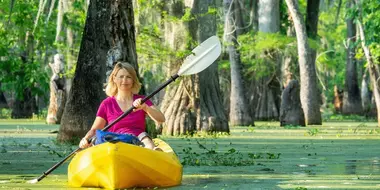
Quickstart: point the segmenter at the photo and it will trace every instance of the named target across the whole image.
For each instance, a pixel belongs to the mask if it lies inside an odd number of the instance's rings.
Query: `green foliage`
[[[32,1],[19,1],[14,4],[14,6],[11,18],[8,12],[10,12],[9,8],[5,8],[5,14],[0,15],[0,21],[5,27],[0,27],[0,57],[2,62],[0,66],[0,80],[2,84],[2,91],[7,91],[14,92],[18,100],[23,100],[23,93],[24,89],[29,88],[31,89],[33,95],[41,95],[48,88],[48,80],[46,72],[44,72],[39,62],[35,59],[30,58],[26,64],[21,58],[21,56],[26,49],[25,35],[27,31],[32,31],[33,27],[33,21],[38,9],[37,8],[37,3],[32,3]],[[2,1],[0,7],[9,7],[9,1]],[[43,34],[34,34],[35,39],[36,38]],[[38,43],[36,48],[39,47]]]
[[[250,125],[250,127],[249,125],[247,131],[251,133],[255,133],[255,128],[254,127]]]
[[[168,19],[172,21],[180,21],[182,18],[168,18],[167,12],[163,10],[164,2],[153,0],[155,1],[137,0],[138,7],[135,9],[135,20],[138,20],[137,25],[136,44],[136,48],[138,59],[140,72],[144,79],[144,85],[148,91],[156,87],[155,81],[162,81],[166,79],[166,72],[165,68],[167,68],[171,59],[180,59],[187,55],[184,51],[172,51],[170,47],[165,43],[163,38],[164,34],[162,30],[162,25],[165,19]],[[190,17],[190,12],[188,9],[186,17]]]
[[[142,28],[136,39],[136,49],[138,56],[140,72],[144,76],[144,80],[148,83],[148,81],[163,81],[166,77],[163,68],[159,66],[164,64],[168,62],[169,58],[175,56],[174,52],[171,52],[169,48],[162,43],[161,35],[161,31],[158,25],[154,24]],[[157,73],[163,73],[161,74],[153,75],[152,71],[154,71]]]
[[[267,64],[269,59],[274,61],[276,54],[291,54],[295,55],[297,51],[296,48],[296,40],[294,37],[290,37],[277,33],[264,33],[260,32],[256,33],[251,32],[246,34],[239,36],[238,41],[241,42],[239,48],[241,55],[242,62],[244,63],[247,68],[245,75],[249,76],[253,76],[259,78],[270,75],[271,73],[275,71],[276,65],[274,64]]]
[[[380,41],[380,36],[379,32],[380,26],[380,14],[379,9],[380,11],[380,5],[379,1],[367,1],[363,2],[362,0],[363,3],[356,7],[354,8],[361,8],[362,14],[362,20],[364,25],[366,38],[366,44],[368,45],[372,43],[379,43]],[[355,10],[356,13],[359,10]]]
[[[229,60],[220,60],[218,63],[218,68],[221,70],[229,71],[230,69],[230,67]]]
[[[185,8],[185,13],[182,17],[181,20],[182,22],[186,22],[190,21],[194,19],[194,17],[191,12],[191,8]]]
[[[162,131],[157,130],[156,127],[156,126],[155,122],[151,119],[150,118],[146,118],[146,131],[149,135],[149,136],[153,138],[157,138],[157,135]]]
[[[287,6],[285,2],[281,3],[280,4],[280,24],[281,22],[280,29],[280,33],[282,34],[286,34],[287,32],[288,27],[291,26],[292,23],[289,21],[288,16],[289,16],[288,14],[288,10]]]
[[[318,128],[312,128],[308,130],[307,133],[307,134],[311,136],[315,136],[320,132]]]
[[[57,21],[56,14],[58,10],[54,9],[50,17],[49,22],[47,22],[48,15],[47,11],[50,7],[45,7],[37,22],[36,20],[39,7],[39,2],[30,0],[22,1],[15,1],[11,15],[10,12],[10,4],[11,0],[4,0],[0,2],[0,54],[0,81],[2,85],[0,90],[9,92],[15,95],[16,99],[23,100],[23,93],[24,89],[30,89],[33,96],[46,97],[49,91],[49,76],[50,69],[46,64],[49,57],[56,48],[61,52],[69,51],[73,52],[75,57],[79,50],[80,37],[75,37],[73,48],[63,43],[54,44]],[[69,10],[64,16],[65,27],[69,27],[74,31],[82,31],[85,19],[85,14],[84,9],[86,9],[84,1],[75,0],[71,2],[73,10]],[[33,44],[33,50],[25,59],[25,53],[27,48],[26,35],[28,33],[34,37]],[[69,75],[72,75],[73,71],[69,69]],[[67,34],[61,33],[62,36]]]
[[[10,119],[11,117],[11,110],[9,109],[2,108],[0,111],[0,119]]]
[[[357,15],[359,16],[355,17],[359,22],[361,19],[364,26],[365,38],[365,43],[370,49],[371,53],[373,57],[372,57],[375,64],[380,64],[380,33],[379,35],[380,27],[380,5],[379,1],[378,1],[372,0],[374,1],[367,1],[355,7],[354,6],[355,12],[359,12],[359,10],[356,10],[361,8],[362,15]]]
[[[287,129],[298,129],[306,126],[296,125],[285,125],[284,128]]]
[[[141,73],[144,79],[144,86],[149,90],[152,86],[156,86],[154,81],[162,81],[166,79],[168,68],[175,70],[174,63],[178,68],[180,65],[187,56],[191,54],[190,50],[197,46],[198,42],[192,39],[190,33],[186,30],[186,34],[182,34],[186,40],[184,45],[186,50],[179,50],[173,51],[169,44],[170,43],[165,43],[163,27],[164,23],[170,22],[175,23],[182,23],[191,25],[191,21],[197,19],[193,13],[191,8],[185,8],[182,10],[174,10],[179,14],[169,15],[166,9],[164,2],[160,1],[150,1],[140,0],[136,2],[138,5],[135,11],[135,19],[138,20],[137,24],[136,45],[136,49],[138,57],[140,73]],[[214,7],[210,7],[205,14],[211,14],[213,15],[217,13],[217,9]],[[182,7],[180,0],[177,6]],[[197,15],[197,17],[201,17],[205,15]],[[169,66],[169,63],[174,65]]]
[[[189,138],[211,138],[215,139],[225,137],[227,137],[231,135],[227,132],[216,132],[198,131],[194,131],[192,132],[187,132],[184,134],[178,135],[178,137]],[[166,137],[165,135],[161,135],[161,137]]]
[[[380,6],[379,1],[372,0],[370,1],[364,1],[366,2],[360,1],[360,4],[355,4],[352,8],[348,9],[346,16],[348,18],[352,18],[357,24],[358,22],[362,23],[364,32],[365,40],[365,45],[368,46],[371,52],[373,60],[375,64],[380,64],[380,35],[378,31],[380,31],[380,11],[379,13]],[[362,49],[358,47],[356,57],[358,59],[364,59],[365,57]],[[362,42],[359,39],[358,42]]]
[[[85,7],[86,5],[85,1],[79,0],[74,0],[72,3],[72,7],[70,7],[71,9],[67,11],[64,15],[64,23],[72,29],[72,30],[77,31],[83,31],[83,27],[85,23],[86,17],[85,11],[83,11],[87,8]]]
[[[32,95],[44,95],[44,93],[48,88],[48,82],[49,80],[46,72],[40,67],[41,63],[36,60],[26,62],[22,60],[21,54],[26,47],[16,45],[16,38],[7,31],[0,29],[0,56],[1,60],[0,69],[0,81],[2,85],[0,90],[3,91],[14,92],[17,99],[23,100],[23,91],[27,88],[31,89]]]
[[[31,120],[36,121],[45,120],[45,119],[47,115],[47,109],[45,108],[41,110],[40,111],[38,114],[33,114],[33,118],[32,116]],[[2,108],[1,110],[0,108],[0,119],[11,119],[11,115],[12,111],[11,109]]]
[[[369,122],[370,121],[375,121],[376,118],[371,118],[361,115],[347,115],[335,114],[331,114],[333,115],[328,115],[324,116],[323,120],[326,121],[361,121],[359,122],[365,121]]]
[[[65,77],[69,78],[73,78],[75,71],[76,65],[75,67],[76,62],[75,61],[79,53],[83,28],[84,28],[86,18],[86,14],[85,9],[87,10],[85,1],[77,0],[72,1],[72,5],[68,11],[64,13],[63,18],[63,26],[68,28],[73,31],[80,31],[78,36],[74,36],[72,47],[66,42],[68,41],[61,40],[54,42],[54,46],[58,49],[58,52],[65,54],[66,52],[70,52],[70,54],[66,54],[65,60],[67,63],[70,59],[73,65],[69,66],[68,64],[65,64]],[[67,34],[67,33],[64,29],[59,35],[61,39],[65,39]],[[51,34],[56,32],[55,28],[51,27],[52,31],[49,35],[55,37]],[[51,25],[55,25],[56,23],[52,21]]]
[[[48,89],[48,82],[49,80],[46,72],[41,71],[40,63],[36,62],[30,62],[25,64],[21,59],[17,59],[3,62],[0,68],[1,75],[0,76],[0,80],[2,84],[1,89],[3,91],[14,91],[17,99],[22,100],[24,99],[23,94],[24,89],[28,88],[31,89],[32,94],[35,95],[43,96],[45,91]]]
[[[38,114],[33,114],[33,118],[31,119],[36,120],[45,120],[47,118],[48,110],[47,108],[42,108],[44,109],[40,109]]]
[[[332,102],[334,95],[334,85],[337,85],[340,90],[344,87],[345,76],[346,58],[346,36],[347,28],[344,16],[340,14],[336,24],[335,19],[337,10],[337,2],[334,6],[324,11],[320,12],[318,27],[319,44],[321,44],[318,49],[318,53],[316,59],[316,67],[319,79],[319,82],[323,89],[324,94],[327,102]],[[346,11],[344,4],[342,4],[340,12],[343,13]]]
[[[231,148],[226,151],[218,151],[218,143],[214,142],[214,145],[207,145],[207,141],[200,141],[196,139],[196,142],[201,151],[198,152],[191,147],[187,147],[182,150],[185,155],[182,159],[182,164],[186,166],[186,165],[191,166],[245,166],[256,165],[256,161],[259,161],[273,159],[280,159],[281,152],[277,154],[271,153],[242,153],[235,149],[236,148]]]

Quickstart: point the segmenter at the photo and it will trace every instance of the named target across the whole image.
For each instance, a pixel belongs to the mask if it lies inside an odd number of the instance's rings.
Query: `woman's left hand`
[[[137,109],[134,109],[134,111],[141,110],[141,109],[145,111],[147,107],[147,105],[145,103],[141,104],[142,100],[143,99],[139,98],[137,99],[133,102],[133,106]]]

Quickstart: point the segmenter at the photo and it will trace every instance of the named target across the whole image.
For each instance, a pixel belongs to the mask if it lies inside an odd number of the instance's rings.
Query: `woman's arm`
[[[84,138],[89,139],[93,137],[98,129],[100,130],[104,128],[106,124],[106,120],[105,120],[101,117],[96,117],[96,118],[91,128],[87,133]]]
[[[137,99],[133,102],[133,106],[136,107],[136,110],[142,109],[143,110],[148,114],[150,118],[154,120],[156,123],[160,124],[164,122],[165,122],[165,117],[163,113],[158,109],[154,106],[149,106],[146,104],[145,103],[141,104],[142,99],[140,98],[138,99]]]
[[[165,122],[165,117],[163,113],[158,109],[154,106],[153,105],[151,106],[146,106],[144,110],[149,116],[151,118],[157,123],[160,124],[164,122]]]
[[[101,117],[96,117],[96,118],[91,128],[87,133],[82,139],[80,142],[79,147],[81,148],[85,148],[89,146],[91,145],[87,142],[95,135],[97,129],[99,129],[99,130],[104,128],[106,124],[106,120],[105,120]]]

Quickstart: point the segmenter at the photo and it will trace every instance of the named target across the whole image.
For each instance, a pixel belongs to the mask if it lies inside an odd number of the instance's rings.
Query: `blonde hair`
[[[130,74],[133,80],[132,92],[133,94],[137,94],[139,91],[141,87],[141,84],[138,78],[135,70],[133,66],[127,62],[117,62],[115,65],[113,70],[109,77],[107,85],[105,92],[106,92],[107,96],[114,96],[118,93],[118,89],[114,81],[114,78],[119,71],[119,70],[124,69]]]

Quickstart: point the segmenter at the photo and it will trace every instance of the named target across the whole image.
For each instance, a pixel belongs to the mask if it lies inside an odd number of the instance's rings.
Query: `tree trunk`
[[[258,103],[257,104],[260,94],[258,90],[257,90],[259,82],[251,77],[244,77],[244,81],[245,85],[246,93],[245,93],[248,100],[248,105],[249,105],[248,109],[250,114],[254,119],[256,111],[256,110]],[[258,14],[258,0],[250,0],[249,3],[250,16],[249,14],[250,21],[249,24],[251,26],[251,30],[255,33],[257,33],[259,29],[258,22],[259,17]],[[229,81],[227,82],[223,82],[227,84],[222,86],[223,94],[230,94],[230,86]],[[229,112],[229,107],[226,105],[229,105],[229,100],[226,95],[224,99],[224,104],[228,112]],[[230,78],[230,74],[226,74],[225,77]],[[245,70],[244,65],[243,63],[243,70]],[[223,79],[224,76],[220,78]]]
[[[167,90],[161,108],[163,110],[167,120],[164,126],[163,133],[169,135],[175,135],[191,133],[198,131],[212,132],[217,131],[229,132],[227,117],[223,109],[222,102],[220,94],[217,64],[212,64],[211,66],[197,75],[181,78],[178,86],[170,85]],[[166,39],[173,51],[183,50],[188,48],[182,45],[188,40],[185,35],[187,30],[193,39],[201,43],[209,37],[216,34],[216,15],[208,13],[208,7],[215,6],[215,0],[207,1],[196,0],[191,4],[184,4],[180,2],[169,4],[167,8],[170,16],[182,17],[184,13],[185,7],[191,8],[192,15],[196,18],[189,23],[173,22],[165,22],[165,29]],[[178,59],[171,60],[170,68],[172,68],[170,75],[177,71],[179,64]]]
[[[342,0],[339,0],[337,9],[337,13],[336,14],[334,23],[335,27],[338,25],[339,18],[342,2]]]
[[[280,84],[278,80],[276,79],[275,74],[270,77],[266,77],[259,79],[257,85],[256,83],[256,88],[257,92],[256,93],[258,97],[255,112],[255,118],[259,120],[278,120],[279,116],[280,103],[281,101],[279,98],[280,94],[281,96]]]
[[[66,38],[66,43],[67,47],[65,53],[67,68],[67,70],[71,70],[73,68],[76,55],[75,56],[74,49],[74,45],[75,37],[73,36],[78,36],[78,31],[75,31],[71,29],[70,23],[66,23],[68,24],[65,24]],[[70,0],[65,0],[63,4],[64,11],[65,13],[69,12],[72,8],[72,2],[68,1]],[[66,88],[66,93],[68,94],[71,88],[72,84],[72,78],[70,77],[71,78],[66,78],[66,85],[65,90]]]
[[[272,33],[279,32],[280,30],[280,9],[279,5],[280,5],[278,0],[260,0],[258,4],[258,13],[259,17],[258,19],[259,31],[261,32],[268,33]]]
[[[298,7],[298,0],[286,0],[289,9],[293,19],[295,27],[297,39],[297,45],[299,58],[301,86],[301,100],[302,106],[305,116],[305,121],[307,125],[322,124],[322,120],[320,110],[320,94],[318,89],[315,65],[315,61],[312,57],[312,53],[309,46],[306,32],[306,28],[301,14]]]
[[[357,72],[355,53],[356,51],[354,47],[356,34],[355,26],[351,17],[346,20],[347,28],[347,39],[348,45],[347,43],[346,64],[345,89],[343,99],[343,103],[342,114],[362,114],[362,109],[360,91],[358,83]],[[348,1],[347,5],[348,9],[353,6]]]
[[[65,0],[59,0],[58,3],[57,21],[56,30],[55,42],[62,41],[64,40],[60,39],[61,38],[61,34],[63,27],[63,17],[65,12],[64,7],[64,1],[67,1]]]
[[[55,6],[55,1],[57,0],[51,0],[49,10],[48,15],[46,19],[46,23],[48,23],[50,19],[50,18]]]
[[[267,76],[263,77],[258,80],[257,87],[258,91],[256,92],[259,96],[255,113],[255,119],[260,120],[279,120],[279,113],[281,98],[281,81],[279,80],[281,77],[281,58],[279,54],[271,52],[273,50],[267,50],[268,53],[260,56],[264,57],[267,70],[271,72]],[[261,0],[258,5],[259,23],[258,27],[259,31],[265,33],[276,33],[280,31],[280,6],[279,1],[275,0]]]
[[[319,8],[319,0],[307,0],[307,6],[306,25],[306,29],[307,35],[308,37],[313,39],[316,40],[317,36],[318,28]],[[312,61],[313,65],[315,65],[316,55],[316,50],[310,48],[311,63]]]
[[[325,2],[325,0],[321,0],[319,5],[319,9],[323,12],[327,10],[327,6]]]
[[[34,97],[32,96],[32,92],[30,88],[25,88],[23,91],[21,96],[16,97],[16,99],[13,105],[13,107],[11,117],[14,118],[30,118],[33,116],[33,112],[37,113],[36,103]],[[21,58],[22,61],[24,65],[28,64],[33,61],[34,45],[34,36],[30,33],[32,32],[28,32],[27,31],[25,40],[26,42],[26,50],[22,53]],[[25,68],[22,66],[20,71],[19,72],[20,81],[24,82],[23,77],[24,79],[25,75],[23,68]]]
[[[195,100],[190,98],[194,96],[194,86],[195,82],[193,76],[188,77],[183,77],[179,79],[179,85],[170,85],[167,87],[163,102],[162,101],[161,109],[166,117],[166,121],[163,125],[163,129],[162,133],[168,135],[177,135],[191,133],[196,130],[195,124],[196,120],[194,110],[189,109],[194,106]],[[186,23],[178,21],[174,21],[171,19],[165,19],[164,27],[165,35],[165,41],[173,52],[183,51],[187,49],[186,43],[189,39],[186,33],[189,33]],[[171,1],[166,4],[165,8],[169,17],[180,19],[185,13],[185,6],[184,1]],[[170,76],[177,72],[182,62],[177,58],[169,58],[168,76]]]
[[[307,36],[312,39],[317,40],[318,25],[319,13],[319,1],[321,0],[307,0],[307,7],[306,24],[306,28]],[[317,53],[315,49],[310,48],[311,63],[315,66],[316,58]],[[319,104],[320,102],[319,108],[322,104],[322,99],[321,92],[318,87],[315,92],[319,94],[318,98]]]
[[[243,11],[241,4],[242,3],[241,0],[234,0],[233,2],[232,9],[235,10],[234,13],[235,23],[236,31],[236,35],[238,36],[244,34],[246,32],[246,28],[245,23],[243,17]]]
[[[106,65],[120,60],[129,62],[137,68],[137,60],[135,44],[134,27],[134,19],[132,1],[126,0],[100,0],[96,1],[91,1],[88,9],[86,21],[77,64],[72,86],[64,112],[62,117],[60,129],[58,136],[58,141],[68,141],[74,138],[83,136],[89,129],[94,121],[99,104],[104,97],[103,85],[106,81]]]
[[[318,25],[319,15],[319,1],[321,0],[307,0],[307,6],[306,25],[306,30],[308,37],[312,39],[317,40]],[[310,52],[311,60],[312,64],[315,66],[316,61],[316,57],[317,53],[316,49],[314,49],[310,48]],[[323,104],[322,101],[322,95],[321,91],[317,88],[315,92],[319,94],[318,99],[319,103],[320,103],[319,107]],[[317,85],[318,86],[318,82]]]
[[[47,1],[48,0],[40,0],[38,10],[37,15],[34,22],[33,32],[31,33],[34,33],[36,28],[38,25],[39,20],[40,16],[43,12],[43,11],[45,8]]]
[[[300,98],[300,91],[299,84],[297,80],[291,80],[288,86],[284,89],[282,93],[282,97],[280,115],[280,126],[291,125],[305,126],[304,113],[301,105]]]
[[[285,55],[283,67],[282,65],[282,85],[285,89],[289,82],[295,78],[298,78],[299,74],[297,67],[298,64],[297,61],[296,57],[290,54],[289,55]],[[293,22],[290,14],[289,12],[288,19],[291,24],[288,27],[287,32],[287,36],[294,37],[296,36]]]
[[[307,3],[307,7],[306,24],[306,28],[307,36],[312,39],[317,40],[318,25],[319,15],[319,1],[321,0],[308,0]],[[312,61],[313,65],[315,65],[316,59],[316,53],[317,55],[316,49],[314,49],[310,48],[311,63]],[[322,102],[321,99],[322,98],[319,98],[320,102]],[[320,90],[319,93],[320,94],[321,94]]]
[[[258,2],[260,0],[250,0],[250,18],[253,31],[258,31]]]
[[[343,90],[340,90],[337,85],[334,85],[334,97],[333,101],[335,112],[336,113],[342,113],[343,103]]]
[[[223,107],[222,98],[219,85],[218,68],[218,63],[214,63],[204,71],[203,71],[197,75],[199,79],[197,84],[198,88],[196,88],[196,100],[195,105],[197,110],[197,114],[196,127],[197,131],[208,131],[229,132],[228,119]],[[217,15],[213,14],[207,13],[209,7],[216,7],[215,0],[210,0],[206,1],[202,0],[196,0],[195,3],[194,13],[198,21],[196,21],[198,25],[197,30],[197,35],[192,37],[200,43],[217,33],[216,16]]]
[[[63,55],[57,53],[54,57],[54,62],[49,64],[52,70],[53,75],[51,76],[50,83],[50,98],[48,110],[48,114],[46,120],[47,124],[58,124],[62,121],[61,120],[64,108],[66,101],[65,76],[64,78],[64,60]]]
[[[378,126],[380,126],[380,88],[379,83],[380,75],[378,65],[374,63],[369,47],[365,45],[365,32],[362,23],[362,19],[360,15],[357,23],[359,31],[359,33],[361,40],[361,45],[363,49],[368,65],[370,76],[371,82],[373,86],[373,94],[375,101],[377,112]]]
[[[13,10],[16,0],[11,0],[10,2],[9,11],[8,22],[7,20],[6,26],[10,24],[12,16]]]
[[[69,22],[71,21],[67,20],[64,20],[64,14],[68,14],[70,10],[72,10],[73,2],[69,0],[59,0],[58,5],[57,22],[56,33],[55,42],[66,43],[65,47],[62,48],[58,50],[58,52],[62,52],[64,54],[66,62],[66,67],[69,72],[72,68],[73,68],[76,55],[75,56],[74,49],[74,45],[75,37],[78,32],[77,31],[73,31]],[[70,76],[65,79],[65,87],[67,95],[67,97],[72,85],[72,77]]]
[[[249,112],[247,101],[246,97],[245,97],[241,66],[240,53],[237,47],[237,37],[234,25],[234,10],[230,9],[234,7],[231,6],[232,0],[223,0],[224,7],[225,21],[224,35],[225,41],[227,45],[227,49],[229,53],[229,57],[231,70],[231,83],[230,106],[230,111],[229,118],[231,126],[239,126],[254,125],[254,122]]]
[[[369,81],[368,76],[367,74],[368,70],[367,68],[364,72],[363,77],[362,75],[361,92],[362,108],[365,116],[367,117],[376,115],[376,112],[374,115],[372,112],[374,106],[371,103],[372,95],[369,86]]]
[[[1,92],[1,81],[0,84],[0,109],[3,108],[4,108],[8,109],[9,107],[7,101],[3,92],[2,90]]]

